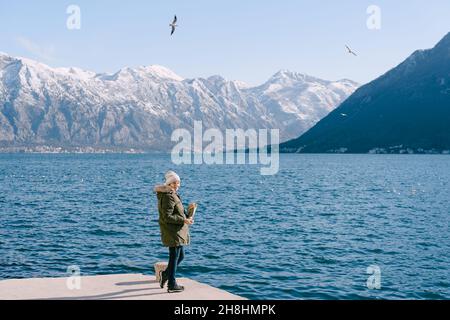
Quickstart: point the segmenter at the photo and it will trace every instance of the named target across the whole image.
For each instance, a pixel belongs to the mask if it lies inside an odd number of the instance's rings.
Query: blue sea
[[[178,276],[191,278],[251,299],[450,299],[450,155],[280,155],[280,171],[275,176],[261,176],[258,165],[172,165],[169,155],[137,154],[0,154],[0,279],[67,276],[67,266],[78,265],[82,275],[125,273],[153,274],[153,263],[167,259],[167,249],[161,245],[154,185],[162,182],[165,170],[174,169],[183,178],[180,193],[185,204],[195,200],[199,205],[195,223],[191,228],[191,245],[186,248],[186,257],[179,269]],[[367,286],[372,275],[367,269],[378,268],[379,287]]]

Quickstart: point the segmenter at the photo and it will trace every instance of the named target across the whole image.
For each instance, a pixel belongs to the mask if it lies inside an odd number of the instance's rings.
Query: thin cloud
[[[26,37],[20,36],[16,38],[17,43],[23,48],[30,53],[37,57],[46,61],[47,62],[53,62],[57,59],[54,56],[55,52],[55,48],[53,45],[47,46],[41,46]]]

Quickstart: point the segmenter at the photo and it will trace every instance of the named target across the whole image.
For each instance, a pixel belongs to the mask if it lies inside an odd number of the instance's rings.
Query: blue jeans
[[[179,246],[175,247],[169,247],[169,261],[168,266],[164,273],[168,278],[168,284],[169,288],[175,286],[176,282],[176,274],[177,268],[180,263],[184,259],[185,255],[183,246]]]

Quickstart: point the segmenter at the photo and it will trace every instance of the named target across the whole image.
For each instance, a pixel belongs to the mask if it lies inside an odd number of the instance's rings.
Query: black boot
[[[176,292],[180,292],[184,291],[184,286],[183,286],[176,284],[173,286],[168,286],[168,291],[169,293]]]
[[[159,279],[160,287],[163,288],[168,279],[168,277],[165,272],[166,271],[161,270],[159,274]]]

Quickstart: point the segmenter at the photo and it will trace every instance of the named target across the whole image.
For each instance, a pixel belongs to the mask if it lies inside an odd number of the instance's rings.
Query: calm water
[[[79,265],[83,274],[138,273],[153,274],[153,262],[167,258],[166,250],[160,243],[155,196],[152,191],[153,186],[162,180],[164,171],[173,168],[183,177],[181,193],[184,202],[196,201],[200,204],[195,224],[191,229],[192,245],[186,248],[187,255],[179,270],[179,275],[201,281],[251,299],[365,299],[370,298],[405,299],[450,299],[450,156],[428,155],[281,155],[280,172],[274,176],[260,176],[258,167],[241,165],[217,166],[198,165],[173,167],[168,155],[50,155],[2,154],[0,158],[0,279],[67,275],[67,265]],[[381,269],[381,290],[367,289],[367,268],[375,264]]]

